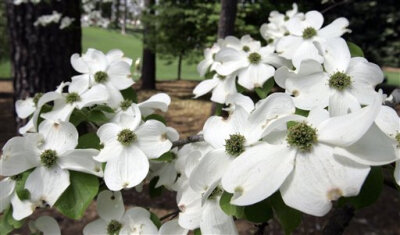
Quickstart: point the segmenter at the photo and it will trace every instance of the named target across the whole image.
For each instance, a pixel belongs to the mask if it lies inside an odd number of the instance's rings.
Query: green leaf
[[[158,158],[152,160],[158,161],[169,162],[170,162],[175,159],[176,159],[176,154],[172,152],[169,151],[163,154]]]
[[[219,203],[222,210],[228,215],[234,216],[238,218],[243,218],[244,216],[244,207],[242,206],[237,206],[230,204],[231,198],[234,195],[224,191],[220,199]]]
[[[194,230],[193,233],[195,235],[202,235],[200,228],[198,228]]]
[[[159,177],[157,176],[153,178],[152,178],[150,182],[149,183],[149,194],[151,198],[152,198],[156,197],[161,196],[162,192],[164,187],[162,186],[161,186],[157,188],[155,188],[155,186],[157,183],[159,179]]]
[[[286,235],[287,234],[291,234],[300,224],[302,219],[301,214],[300,212],[292,208],[287,206],[283,201],[281,196],[279,192],[274,193],[269,199],[272,206],[272,208],[277,218],[277,219],[284,230]]]
[[[135,90],[131,87],[128,88],[124,90],[121,90],[121,93],[123,97],[125,100],[128,99],[132,100],[135,104],[136,103],[138,102],[137,98],[137,94]]]
[[[259,98],[263,99],[267,97],[274,85],[274,81],[273,78],[270,78],[264,83],[262,87],[259,87],[255,88],[255,91],[259,97]]]
[[[361,48],[357,45],[351,42],[347,42],[347,44],[349,48],[351,56],[352,57],[364,57],[364,54]]]
[[[102,124],[108,121],[110,119],[106,117],[102,111],[98,110],[91,110],[87,118],[88,121],[93,122],[97,124]]]
[[[160,228],[162,224],[160,220],[157,216],[158,215],[156,215],[152,212],[150,212],[150,217],[151,221],[155,224],[153,225],[156,225],[158,229]]]
[[[80,219],[84,214],[87,208],[98,193],[99,185],[98,177],[80,172],[70,171],[70,185],[57,201],[55,207],[59,212],[68,217],[74,219]]]
[[[75,126],[77,126],[84,121],[88,120],[87,119],[87,111],[86,109],[78,110],[79,109],[74,109],[74,111],[72,113],[69,121]]]
[[[15,192],[16,190],[17,195],[20,199],[21,200],[26,200],[30,198],[30,194],[28,190],[26,189],[25,188],[25,183],[28,177],[32,171],[31,169],[20,174],[21,178],[16,181]]]
[[[219,116],[221,116],[222,112],[223,104],[218,103],[214,103],[215,107],[215,111],[214,115]]]
[[[247,91],[247,89],[242,86],[237,82],[236,83],[236,88],[238,92],[239,93],[243,93]]]
[[[150,120],[156,120],[161,122],[165,125],[166,125],[166,121],[164,117],[158,114],[152,114],[150,115],[144,118],[146,119],[144,119],[145,121]]]
[[[12,216],[12,209],[10,205],[8,208],[4,210],[2,215],[0,218],[0,234],[8,234],[14,230],[20,228],[24,224],[24,220],[16,221]]]
[[[359,209],[368,206],[372,204],[378,199],[383,188],[384,177],[382,171],[383,170],[379,167],[371,167],[371,170],[361,189],[360,193],[357,196],[345,198],[341,198],[339,201],[339,204],[342,205],[345,203],[348,203],[352,205],[357,209]]]
[[[99,150],[101,148],[100,141],[99,137],[95,134],[97,133],[88,133],[79,137],[78,141],[78,145],[77,148],[80,149],[85,149],[92,148],[97,149]]]
[[[113,109],[110,107],[106,105],[97,105],[96,107],[91,110],[98,110],[104,112],[110,113],[114,113],[115,112],[114,109]]]
[[[306,117],[308,116],[309,112],[308,110],[304,110],[296,108],[295,114],[296,114]]]
[[[273,211],[270,203],[268,199],[266,199],[262,201],[252,205],[244,207],[244,216],[243,218],[247,219],[249,221],[256,223],[262,223],[267,221],[273,218]]]

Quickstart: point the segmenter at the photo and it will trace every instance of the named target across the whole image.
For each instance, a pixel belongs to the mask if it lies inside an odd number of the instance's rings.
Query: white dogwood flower
[[[350,53],[348,47],[343,39],[337,39],[327,49],[325,64],[325,71],[320,63],[314,60],[307,60],[303,61],[297,71],[292,71],[285,67],[279,68],[275,74],[275,80],[278,85],[285,89],[286,93],[293,95],[293,99],[296,106],[301,109],[308,110],[318,107],[323,108],[329,106],[329,110],[331,115],[335,116],[348,113],[349,110],[355,110],[360,108],[360,105],[368,105],[372,103],[373,99],[377,93],[375,90],[375,86],[383,81],[383,72],[377,65],[369,62],[366,59],[359,57],[350,58]]]
[[[214,43],[212,47],[210,48],[206,48],[204,51],[204,59],[199,63],[197,67],[197,71],[199,72],[200,76],[204,76],[208,71],[214,71],[216,66],[220,63],[216,61],[215,60],[215,56],[216,54],[220,49],[223,43],[223,39],[219,39],[217,43]]]
[[[144,116],[145,117],[153,113],[157,110],[164,112],[168,112],[168,107],[171,103],[171,99],[169,95],[165,93],[159,93],[152,96],[148,99],[138,104],[138,106],[143,117]]]
[[[103,175],[101,165],[93,160],[93,156],[97,155],[98,151],[94,149],[75,149],[78,143],[78,133],[75,127],[71,123],[65,122],[56,123],[45,120],[39,125],[39,133],[26,134],[24,137],[15,137],[9,140],[3,148],[3,153],[0,162],[0,175],[7,176],[11,176],[19,174],[30,169],[34,169],[28,177],[25,184],[25,189],[29,190],[30,200],[34,204],[27,213],[23,207],[21,211],[15,210],[15,217],[22,218],[16,213],[25,215],[33,212],[35,206],[40,206],[45,202],[52,206],[70,184],[69,175],[69,170],[79,171],[99,176]]]
[[[58,224],[56,220],[53,218],[49,216],[42,216],[40,217],[34,221],[32,221],[29,223],[29,227],[32,233],[35,234],[37,233],[45,235],[61,235],[61,232]]]
[[[124,188],[131,188],[139,184],[146,176],[149,170],[149,159],[157,158],[170,149],[172,145],[171,141],[167,137],[167,127],[162,123],[155,120],[149,120],[141,125],[141,114],[137,105],[132,103],[133,115],[125,114],[121,114],[111,123],[107,123],[101,126],[97,132],[101,142],[105,146],[94,159],[101,162],[107,162],[105,169],[104,179],[107,186],[110,190],[118,191]]]
[[[377,94],[374,103],[353,113],[341,116],[329,118],[329,113],[321,108],[312,110],[307,118],[295,115],[282,118],[271,124],[264,132],[264,142],[249,149],[231,163],[222,179],[222,185],[225,190],[234,194],[231,203],[238,205],[250,205],[265,199],[280,188],[283,200],[289,206],[311,215],[322,216],[326,214],[332,206],[331,201],[343,196],[354,196],[358,194],[361,187],[370,170],[370,166],[355,162],[352,158],[338,156],[337,151],[346,149],[364,136],[374,121],[376,116],[380,109],[380,98]],[[395,158],[392,152],[391,157],[393,162]],[[365,156],[357,155],[361,159]]]
[[[279,67],[287,63],[284,60],[274,53],[274,48],[270,46],[261,47],[260,42],[247,37],[241,41],[238,40],[221,49],[216,55],[216,60],[222,63],[216,67],[216,71],[219,75],[226,76],[237,74],[239,84],[249,90],[252,90],[257,87],[261,87],[266,81],[272,77],[275,71],[274,67]]]
[[[96,85],[89,89],[85,90],[79,89],[75,86],[69,86],[68,89],[69,93],[50,92],[43,95],[43,99],[46,99],[47,102],[53,101],[54,105],[51,111],[40,115],[45,119],[55,121],[68,121],[74,109],[81,109],[85,107],[89,107],[97,104],[101,104],[106,103],[109,97],[108,96],[107,88],[103,85]]]
[[[277,53],[283,57],[292,60],[293,65],[297,68],[299,67],[301,62],[307,59],[313,59],[321,63],[323,62],[323,55],[325,46],[329,44],[329,39],[340,37],[345,33],[349,31],[346,27],[350,24],[347,19],[342,17],[337,19],[328,25],[322,28],[324,19],[321,13],[317,11],[310,11],[305,14],[304,19],[297,17],[292,18],[287,22],[286,26],[290,34],[281,38],[276,46]]]
[[[73,68],[77,71],[83,74],[72,77],[71,87],[80,93],[99,84],[103,84],[107,89],[109,97],[109,105],[112,107],[118,107],[120,103],[123,99],[122,94],[118,91],[128,88],[135,83],[131,77],[130,67],[133,60],[123,58],[123,53],[119,50],[112,50],[105,55],[103,52],[90,48],[86,53],[81,56],[78,54],[71,55],[71,63]]]
[[[289,32],[286,26],[287,22],[291,19],[295,17],[297,17],[301,19],[304,19],[304,14],[298,12],[298,7],[296,3],[292,3],[292,9],[287,11],[286,10],[286,14],[282,14],[277,11],[271,11],[268,19],[269,23],[266,23],[261,26],[260,31],[262,37],[270,44],[272,43],[272,44],[276,45],[280,38],[281,38],[287,34],[289,34]]]
[[[104,234],[119,234],[123,235],[134,234],[158,234],[158,230],[150,218],[150,212],[140,207],[134,207],[125,211],[125,209],[121,192],[114,192],[105,190],[98,194],[97,201],[97,212],[100,218],[91,222],[84,227],[83,232],[84,235]]]
[[[236,75],[230,75],[226,76],[220,75],[216,73],[216,74],[213,75],[212,79],[207,79],[201,82],[197,85],[193,91],[193,94],[196,96],[193,98],[197,98],[204,95],[209,92],[212,91],[211,101],[222,104],[226,103],[227,97],[230,95],[235,94],[237,93],[236,86]]]

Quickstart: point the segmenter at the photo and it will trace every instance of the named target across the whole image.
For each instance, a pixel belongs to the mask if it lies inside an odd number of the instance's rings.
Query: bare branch
[[[174,211],[160,218],[160,221],[162,221],[166,219],[171,217],[171,219],[173,219],[178,215],[180,211],[179,210],[175,210],[177,211]]]
[[[337,2],[330,6],[320,11],[322,14],[335,8],[348,3],[352,2],[352,0],[342,0],[344,1]]]
[[[203,141],[204,141],[204,139],[203,135],[193,135],[195,136],[190,136],[185,139],[179,140],[173,142],[172,148],[177,147],[179,147],[187,144],[192,143]]]

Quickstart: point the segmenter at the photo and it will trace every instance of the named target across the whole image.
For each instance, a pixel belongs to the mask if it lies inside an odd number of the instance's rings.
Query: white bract
[[[35,234],[37,233],[45,235],[61,235],[61,232],[58,224],[56,220],[53,218],[49,216],[42,216],[40,217],[34,221],[32,221],[29,223],[29,227],[32,233]]]
[[[39,125],[39,133],[31,133],[27,134],[23,137],[15,137],[9,140],[3,148],[2,158],[0,160],[0,175],[7,176],[13,176],[21,173],[29,169],[33,169],[26,180],[25,189],[29,191],[29,200],[34,204],[29,208],[24,207],[18,208],[14,208],[13,214],[15,218],[22,218],[32,213],[36,206],[41,206],[46,203],[52,206],[70,184],[69,174],[69,170],[79,171],[100,176],[103,174],[101,165],[93,160],[93,156],[97,155],[98,151],[94,149],[75,149],[78,143],[78,133],[75,127],[71,123],[63,122],[58,123],[45,120]]]
[[[104,179],[108,188],[115,191],[125,188],[131,188],[139,184],[146,177],[149,170],[149,159],[157,158],[170,149],[172,145],[166,134],[168,130],[164,124],[155,120],[149,120],[142,123],[140,111],[137,104],[132,104],[131,107],[133,115],[126,114],[122,114],[112,123],[107,123],[103,125],[98,129],[97,134],[104,147],[95,159],[101,162],[107,162],[105,169]]]
[[[80,93],[92,87],[102,84],[107,88],[107,92],[109,96],[109,105],[114,108],[118,107],[123,100],[124,100],[120,91],[130,87],[135,83],[131,77],[130,67],[132,63],[132,60],[124,57],[122,51],[118,50],[112,50],[105,54],[103,52],[90,48],[86,53],[81,56],[78,54],[71,55],[71,64],[76,71],[83,74],[72,77],[72,81],[70,87],[78,93]]]
[[[322,14],[316,11],[310,11],[305,14],[304,19],[298,17],[294,17],[287,22],[286,26],[290,34],[281,38],[276,46],[277,53],[283,57],[292,60],[292,63],[297,69],[303,60],[309,59],[313,59],[321,63],[323,62],[324,50],[330,43],[330,39],[340,37],[349,30],[346,28],[349,24],[348,20],[344,18],[339,18],[321,29],[324,21]]]
[[[83,230],[83,235],[106,234],[118,234],[122,235],[137,234],[158,234],[158,230],[150,218],[150,212],[140,207],[131,208],[125,211],[125,209],[122,197],[121,192],[103,191],[98,195],[97,202],[97,212],[100,218],[86,225]]]
[[[195,95],[194,99],[204,95],[209,92],[212,91],[211,101],[222,104],[227,102],[227,96],[237,93],[236,86],[236,75],[231,75],[225,76],[215,73],[211,79],[207,79],[198,84],[193,91],[194,96]]]
[[[9,177],[4,178],[0,183],[0,213],[7,209],[11,203],[13,210],[13,219],[20,220],[30,215],[32,208],[32,203],[26,198],[22,198],[25,200],[21,200],[16,191],[16,184],[18,180],[21,180],[22,174],[17,176]],[[20,196],[27,196],[27,194]]]
[[[377,65],[369,62],[366,59],[359,57],[350,58],[350,53],[346,43],[343,39],[339,38],[332,41],[332,44],[326,48],[326,57],[323,68],[321,64],[315,60],[304,60],[299,66],[297,71],[292,71],[286,67],[282,67],[277,70],[275,74],[275,81],[280,87],[285,88],[286,93],[292,95],[296,107],[306,110],[310,110],[317,107],[322,108],[329,106],[330,114],[334,116],[345,114],[352,110],[360,109],[360,105],[368,105],[372,103],[373,99],[377,93],[375,90],[375,86],[383,81],[383,72]]]
[[[274,66],[279,67],[285,64],[284,60],[274,53],[274,48],[270,46],[261,47],[260,42],[254,40],[248,36],[245,36],[240,40],[230,36],[227,40],[233,41],[220,50],[216,55],[216,60],[221,63],[216,67],[216,71],[219,75],[226,76],[234,74],[237,74],[239,84],[249,90],[252,90],[257,87],[262,87],[263,84],[274,75],[275,70]]]
[[[343,196],[356,196],[369,172],[370,166],[361,161],[367,157],[354,152],[355,158],[343,153],[364,136],[373,123],[380,108],[380,98],[377,94],[373,104],[347,115],[336,117],[329,117],[328,111],[321,109],[312,110],[307,118],[300,116],[290,116],[279,119],[270,125],[263,133],[263,142],[251,148],[233,161],[222,178],[222,185],[225,190],[234,194],[231,203],[238,205],[250,205],[266,198],[279,189],[286,204],[305,213],[317,216],[325,215],[332,206],[331,201]],[[379,148],[389,154],[388,160],[392,162],[396,159],[394,152]],[[372,157],[378,161],[380,155]]]

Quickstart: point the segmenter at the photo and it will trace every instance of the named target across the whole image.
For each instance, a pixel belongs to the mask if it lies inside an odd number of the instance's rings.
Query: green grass
[[[131,34],[123,35],[118,31],[107,30],[99,28],[83,28],[83,41],[82,39],[83,52],[85,52],[87,48],[94,48],[106,52],[112,49],[121,49],[127,57],[131,58],[135,61],[136,59],[141,57],[142,49],[141,34]],[[156,72],[157,80],[172,80],[177,78],[177,60],[172,63],[167,65],[167,61],[157,58],[156,65],[157,70]],[[199,80],[200,78],[196,69],[196,64],[189,65],[184,60],[182,67],[182,78],[189,80]],[[0,63],[0,77],[5,78],[11,77],[10,66],[10,62]]]
[[[388,84],[398,86],[400,87],[400,72],[393,72],[395,71],[391,72],[385,71],[384,73],[387,78]]]
[[[119,31],[115,31],[98,28],[83,28],[83,51],[85,52],[87,48],[94,48],[106,52],[109,50],[117,48],[121,49],[126,55],[134,60],[141,57],[142,49],[141,34],[133,34],[121,35]],[[177,78],[177,59],[172,63],[167,65],[167,61],[157,58],[157,80],[172,80]],[[199,80],[200,78],[197,72],[195,63],[190,65],[184,61],[182,68],[182,78],[190,80]],[[400,86],[400,72],[389,72],[385,71],[385,75],[388,79],[388,84]],[[7,78],[11,76],[10,67],[10,62],[0,63],[0,78]]]

